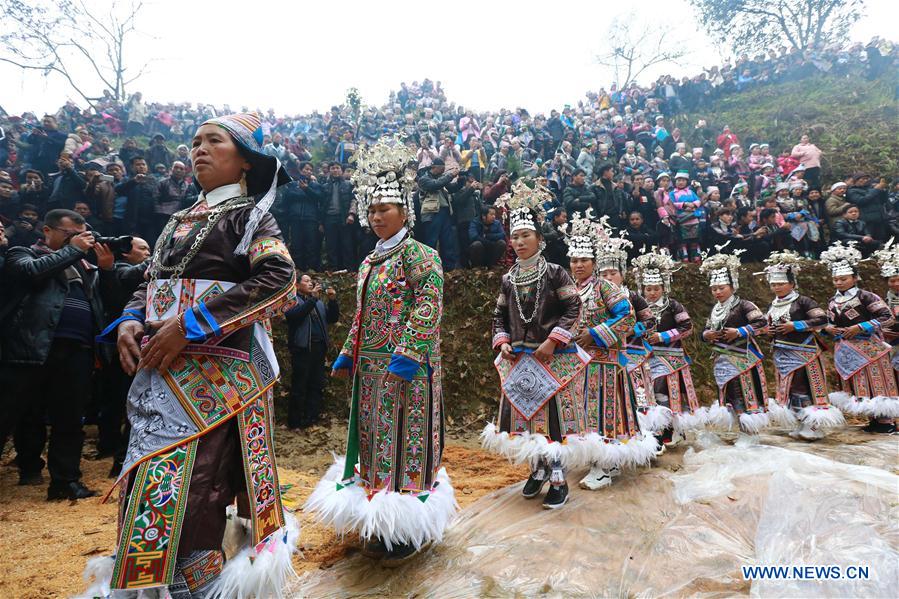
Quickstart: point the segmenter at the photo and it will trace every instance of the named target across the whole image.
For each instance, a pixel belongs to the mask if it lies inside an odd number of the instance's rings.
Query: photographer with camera
[[[1,354],[0,385],[5,391],[0,441],[15,430],[16,461],[20,476],[19,485],[41,485],[44,461],[40,458],[47,438],[45,418],[49,420],[51,429],[48,464],[51,479],[47,499],[82,499],[96,494],[81,483],[80,461],[84,437],[81,423],[94,362],[94,336],[103,329],[104,317],[101,286],[106,290],[113,282],[113,252],[88,231],[84,219],[75,212],[61,209],[47,212],[43,228],[44,239],[30,247],[16,247],[8,249],[4,274],[4,285],[14,288],[13,308],[0,329]],[[98,267],[87,261],[89,254],[95,254]]]
[[[325,378],[325,359],[329,343],[328,325],[336,323],[339,318],[339,308],[334,287],[323,288],[322,284],[313,280],[309,275],[302,275],[296,282],[297,304],[284,314],[288,325],[288,346],[291,354],[292,366],[291,391],[288,412],[288,426],[292,429],[303,428],[319,422]],[[327,298],[327,306],[321,299],[323,292]]]

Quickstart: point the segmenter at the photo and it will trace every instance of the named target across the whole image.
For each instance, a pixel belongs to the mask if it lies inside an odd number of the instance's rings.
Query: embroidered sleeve
[[[620,289],[601,279],[596,289],[598,295],[608,308],[611,314],[610,318],[589,330],[597,346],[603,348],[614,348],[620,346],[636,322],[633,313],[631,303]]]
[[[562,308],[562,314],[555,328],[561,329],[567,331],[571,331],[576,328],[580,314],[582,302],[575,286],[569,274],[562,267],[557,267],[555,274],[552,278],[552,282],[557,291],[557,295]]]
[[[415,306],[413,306],[393,354],[413,361],[420,365],[425,364],[439,339],[440,325],[443,307],[443,289],[444,277],[441,262],[436,252],[426,246],[415,243],[409,243],[403,252],[404,269],[413,294]],[[402,375],[399,371],[395,373]]]
[[[621,345],[636,324],[636,319],[633,312],[633,306],[625,293],[618,287],[601,278],[596,288],[596,292],[611,313],[611,317],[596,327],[598,335],[607,343],[604,347],[611,348]]]
[[[671,339],[673,340],[682,340],[692,335],[693,329],[692,321],[689,314],[683,305],[676,303],[674,317],[677,336]]]
[[[505,343],[511,343],[511,337],[509,333],[509,309],[507,295],[506,277],[503,277],[493,316],[493,325],[492,329],[493,333],[492,344],[492,348],[495,350]]]
[[[766,323],[765,316],[761,311],[754,303],[744,300],[743,303],[743,308],[746,320],[748,321],[748,325],[745,326],[738,329],[743,337],[754,335],[756,330],[758,330],[764,327]],[[742,334],[741,329],[745,330],[746,334]]]
[[[279,313],[295,300],[295,271],[292,260],[272,250],[276,245],[265,240],[275,240],[282,244],[279,230],[273,216],[266,212],[257,228],[251,247],[257,247],[256,262],[252,263],[252,256],[245,257],[233,256],[233,260],[246,260],[250,262],[250,276],[227,291],[200,303],[183,313],[183,319],[188,340],[196,342],[219,336],[227,335],[239,329],[270,318]],[[271,251],[265,252],[264,247],[269,247]]]
[[[888,306],[881,298],[874,294],[870,293],[859,294],[859,299],[862,303],[869,302],[864,306],[873,317],[871,321],[872,325],[879,327],[889,324],[892,319],[892,314]]]
[[[359,269],[359,275],[357,279],[356,301],[357,309],[345,341],[340,352],[340,356],[345,356],[351,360],[355,353],[354,350],[357,337],[359,333],[362,308],[361,304],[361,300],[364,290],[364,280],[362,273],[369,268],[368,257]]]
[[[255,265],[261,261],[273,256],[280,256],[292,264],[293,262],[288,249],[284,242],[280,239],[271,237],[267,237],[254,240],[249,249],[248,255],[249,255],[251,267],[255,267]]]

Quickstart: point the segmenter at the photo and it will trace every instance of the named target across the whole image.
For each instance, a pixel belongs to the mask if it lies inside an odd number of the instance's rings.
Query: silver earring
[[[546,248],[546,242],[542,240],[541,240],[538,247],[540,252],[544,251]]]

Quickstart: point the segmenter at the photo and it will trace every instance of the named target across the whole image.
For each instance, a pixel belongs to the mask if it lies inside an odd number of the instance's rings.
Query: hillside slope
[[[895,72],[872,82],[855,75],[844,77],[822,75],[758,88],[725,96],[717,101],[713,110],[689,114],[675,121],[690,141],[693,129],[699,118],[705,118],[717,135],[726,124],[737,134],[745,147],[754,142],[770,142],[773,153],[796,144],[803,133],[809,133],[813,142],[823,151],[822,174],[824,182],[828,184],[860,169],[872,175],[899,176],[899,110],[895,94],[897,82]]]

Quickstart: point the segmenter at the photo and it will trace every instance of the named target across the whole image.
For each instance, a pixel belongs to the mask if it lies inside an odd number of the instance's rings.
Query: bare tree
[[[702,24],[719,39],[730,44],[735,53],[765,50],[772,44],[785,44],[802,51],[835,41],[843,41],[850,26],[860,18],[865,0],[690,0],[699,14]]]
[[[606,35],[606,52],[595,57],[596,63],[613,69],[615,81],[621,90],[635,80],[648,69],[656,65],[670,62],[676,64],[689,53],[677,46],[667,30],[641,23],[634,13],[616,16],[611,22]]]
[[[126,98],[126,87],[142,75],[147,65],[140,66],[135,75],[126,65],[126,45],[137,31],[136,20],[143,6],[143,0],[114,1],[108,11],[89,7],[81,0],[58,0],[43,4],[18,0],[0,0],[0,17],[5,26],[0,38],[0,62],[11,64],[25,71],[36,71],[46,76],[55,74],[64,78],[70,87],[92,106],[100,90],[121,101]]]

